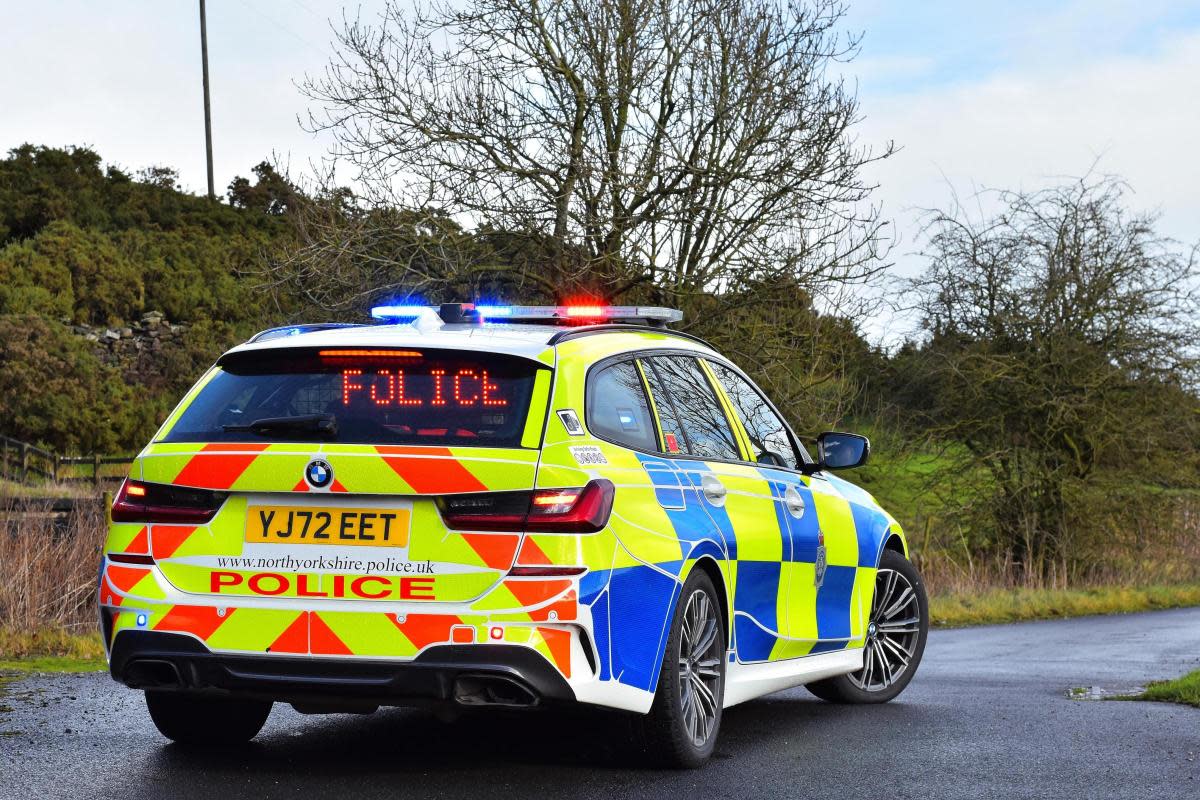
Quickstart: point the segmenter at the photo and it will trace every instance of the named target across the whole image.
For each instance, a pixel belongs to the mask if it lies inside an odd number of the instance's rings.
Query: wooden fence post
[[[28,444],[22,443],[20,448],[21,456],[21,478],[22,482],[28,482],[28,463],[29,457],[28,448]]]
[[[56,483],[59,481],[60,465],[60,456],[56,452],[53,457],[53,463],[52,467],[53,471],[53,482]]]
[[[93,456],[93,465],[94,473],[93,477],[94,481],[94,486],[98,489],[100,485],[100,477],[101,457],[99,453],[95,453]]]

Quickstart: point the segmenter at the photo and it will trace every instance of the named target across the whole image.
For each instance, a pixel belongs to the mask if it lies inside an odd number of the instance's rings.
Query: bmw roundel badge
[[[307,466],[305,470],[305,478],[310,485],[315,488],[325,488],[333,481],[333,469],[327,461],[319,459],[313,459]]]

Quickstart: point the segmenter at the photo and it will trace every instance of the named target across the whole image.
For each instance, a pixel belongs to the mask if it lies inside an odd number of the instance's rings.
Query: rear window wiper
[[[226,432],[249,432],[264,436],[276,432],[306,432],[334,438],[337,433],[336,418],[331,414],[313,414],[271,418],[262,418],[246,424],[226,424],[221,427]]]

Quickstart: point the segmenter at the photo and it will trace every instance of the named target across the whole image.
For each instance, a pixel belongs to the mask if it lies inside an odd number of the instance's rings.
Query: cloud
[[[894,140],[903,150],[873,168],[868,176],[881,185],[876,199],[883,203],[885,215],[895,219],[903,241],[896,251],[898,275],[913,275],[924,266],[919,258],[908,254],[916,249],[918,209],[948,206],[953,190],[965,197],[982,187],[1035,189],[1091,169],[1127,178],[1135,192],[1129,200],[1136,209],[1161,212],[1160,232],[1189,244],[1200,241],[1200,162],[1197,152],[1200,133],[1200,31],[1169,36],[1143,52],[1097,58],[1068,67],[1007,69],[977,80],[928,85],[908,92],[872,95],[865,88],[860,97],[865,118],[860,133],[864,142]]]
[[[1132,202],[1144,209],[1162,209],[1164,233],[1195,242],[1200,236],[1200,158],[1195,154],[1200,134],[1200,32],[1170,40],[1152,54],[1099,61],[1054,74],[1012,72],[977,81],[880,98],[862,97],[866,118],[861,132],[865,141],[895,140],[903,150],[873,170],[889,213],[903,215],[906,209],[943,205],[949,198],[948,182],[962,193],[973,185],[1009,188],[1037,188],[1062,177],[1086,173],[1098,159],[1098,171],[1119,174],[1128,179],[1137,193]]]

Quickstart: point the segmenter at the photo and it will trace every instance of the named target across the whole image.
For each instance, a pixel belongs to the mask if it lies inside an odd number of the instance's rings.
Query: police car
[[[309,713],[373,710],[382,705],[527,708],[571,701],[630,712],[642,744],[660,763],[695,767],[711,755],[725,708],[800,684],[825,701],[883,703],[904,690],[922,658],[928,623],[927,598],[899,525],[867,492],[833,474],[866,462],[870,445],[861,435],[820,434],[814,460],[767,397],[732,363],[703,342],[666,326],[682,315],[663,308],[588,306],[531,307],[454,304],[436,308],[397,306],[376,308],[377,325],[303,325],[266,331],[225,353],[187,395],[135,461],[113,504],[99,582],[100,621],[113,678],[145,693],[150,715],[164,736],[188,744],[234,743],[255,737],[276,701]]]

